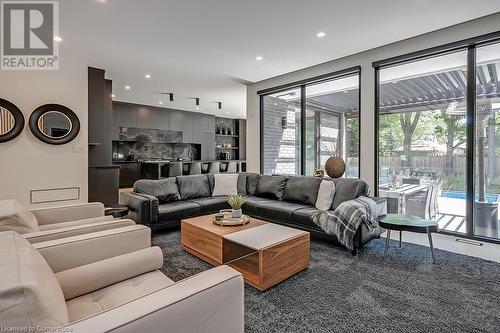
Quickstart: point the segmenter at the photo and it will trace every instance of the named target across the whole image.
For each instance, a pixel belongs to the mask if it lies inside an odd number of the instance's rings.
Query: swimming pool
[[[458,199],[466,199],[466,194],[465,192],[455,191],[442,191],[441,195],[442,197]],[[499,197],[499,195],[495,194],[486,194],[486,201],[492,203],[497,202]],[[478,200],[478,195],[476,195],[476,200]]]

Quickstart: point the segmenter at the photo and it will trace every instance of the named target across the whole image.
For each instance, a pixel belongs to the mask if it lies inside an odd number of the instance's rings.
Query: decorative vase
[[[325,167],[325,171],[328,176],[332,178],[341,178],[344,173],[346,168],[345,163],[341,157],[337,156],[331,156],[326,162]]]
[[[239,209],[232,209],[232,217],[235,218],[240,218],[242,215],[242,210],[241,208]]]

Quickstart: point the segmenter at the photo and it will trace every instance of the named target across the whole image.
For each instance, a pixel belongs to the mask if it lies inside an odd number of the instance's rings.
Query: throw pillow
[[[237,187],[238,179],[238,174],[214,174],[215,185],[213,191],[212,196],[233,195],[237,195],[238,193]]]
[[[0,231],[14,231],[21,234],[32,232],[39,231],[38,224],[36,218],[31,211],[30,211],[18,202],[12,199],[6,200],[0,200]]]
[[[284,190],[288,177],[284,176],[275,175],[271,176],[267,175],[262,175],[259,179],[255,193],[257,196],[270,198],[275,199],[282,200]]]
[[[329,210],[332,205],[335,195],[335,184],[333,181],[327,180],[322,180],[320,184],[320,186],[318,192],[317,200],[315,205],[317,209],[322,210]]]

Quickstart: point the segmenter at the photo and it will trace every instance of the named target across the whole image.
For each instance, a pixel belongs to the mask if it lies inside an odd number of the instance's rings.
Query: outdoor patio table
[[[413,194],[426,190],[428,187],[427,185],[405,184],[398,188],[391,188],[388,184],[384,184],[379,187],[379,197],[392,198],[398,200],[398,213],[405,213],[406,203],[406,197]]]

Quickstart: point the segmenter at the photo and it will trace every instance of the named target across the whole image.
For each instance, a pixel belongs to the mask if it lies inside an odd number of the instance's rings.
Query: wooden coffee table
[[[243,226],[223,226],[215,225],[212,221],[213,214],[182,220],[181,225],[181,243],[184,250],[214,265],[226,264],[241,272],[246,282],[259,290],[263,291],[286,279],[309,266],[310,262],[310,236],[307,232],[251,218],[249,223]]]

